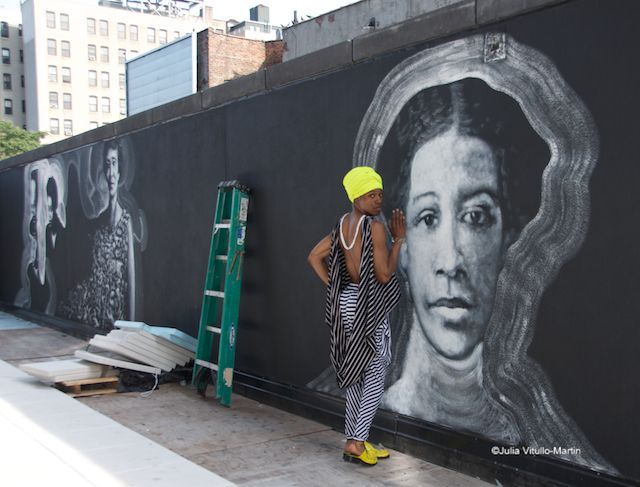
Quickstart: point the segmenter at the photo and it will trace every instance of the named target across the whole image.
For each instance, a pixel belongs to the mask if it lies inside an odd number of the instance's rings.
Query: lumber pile
[[[74,396],[111,393],[116,391],[118,370],[120,368],[153,374],[157,376],[164,372],[168,372],[179,366],[184,366],[195,358],[197,340],[174,328],[151,326],[141,322],[115,321],[116,328],[106,335],[95,335],[89,342],[91,350],[76,350],[74,359],[22,364],[21,369],[46,383],[53,383],[60,389]]]
[[[163,372],[168,372],[179,366],[183,366],[195,358],[195,348],[197,341],[193,338],[173,328],[150,326],[140,322],[119,321],[115,321],[116,328],[105,336],[97,335],[92,338],[89,343],[92,347],[102,351],[111,352],[110,355],[79,350],[75,352],[76,357],[96,363],[156,374]]]

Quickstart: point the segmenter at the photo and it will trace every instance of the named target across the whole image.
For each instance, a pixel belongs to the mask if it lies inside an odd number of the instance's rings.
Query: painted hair
[[[410,99],[400,112],[381,154],[381,167],[385,167],[386,180],[395,182],[391,185],[390,198],[393,206],[406,209],[409,190],[412,161],[417,151],[428,141],[452,129],[461,135],[479,138],[489,145],[499,166],[499,200],[503,214],[504,230],[514,238],[537,212],[540,200],[542,170],[549,161],[549,148],[530,126],[516,102],[509,96],[493,90],[483,81],[476,79],[465,79],[460,81],[423,90]],[[386,174],[392,170],[390,161],[400,161],[400,170],[397,177],[392,178]]]

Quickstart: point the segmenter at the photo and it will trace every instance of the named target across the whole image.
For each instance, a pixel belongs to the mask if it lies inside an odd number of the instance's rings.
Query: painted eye
[[[483,208],[476,208],[468,211],[463,214],[461,218],[462,221],[472,226],[479,227],[486,226],[490,224],[494,221],[489,211]]]
[[[427,227],[431,227],[435,225],[436,221],[436,214],[432,212],[425,212],[419,216],[417,220],[417,224],[424,223]]]

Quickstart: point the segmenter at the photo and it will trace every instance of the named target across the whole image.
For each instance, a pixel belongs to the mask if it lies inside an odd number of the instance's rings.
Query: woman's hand
[[[401,239],[404,239],[406,235],[406,225],[404,213],[401,209],[397,208],[392,211],[392,215],[390,223],[390,231],[393,238],[394,242]]]

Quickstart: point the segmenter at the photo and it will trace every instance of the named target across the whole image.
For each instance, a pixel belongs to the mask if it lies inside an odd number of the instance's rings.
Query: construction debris
[[[180,366],[184,366],[195,358],[196,339],[174,328],[150,326],[140,322],[116,321],[116,328],[106,335],[95,335],[89,342],[89,346],[98,350],[76,350],[74,359],[22,364],[21,369],[46,383],[55,383],[57,387],[76,396],[114,392],[117,385],[117,368],[126,369],[151,374],[156,377],[156,385],[160,374],[169,372]]]

